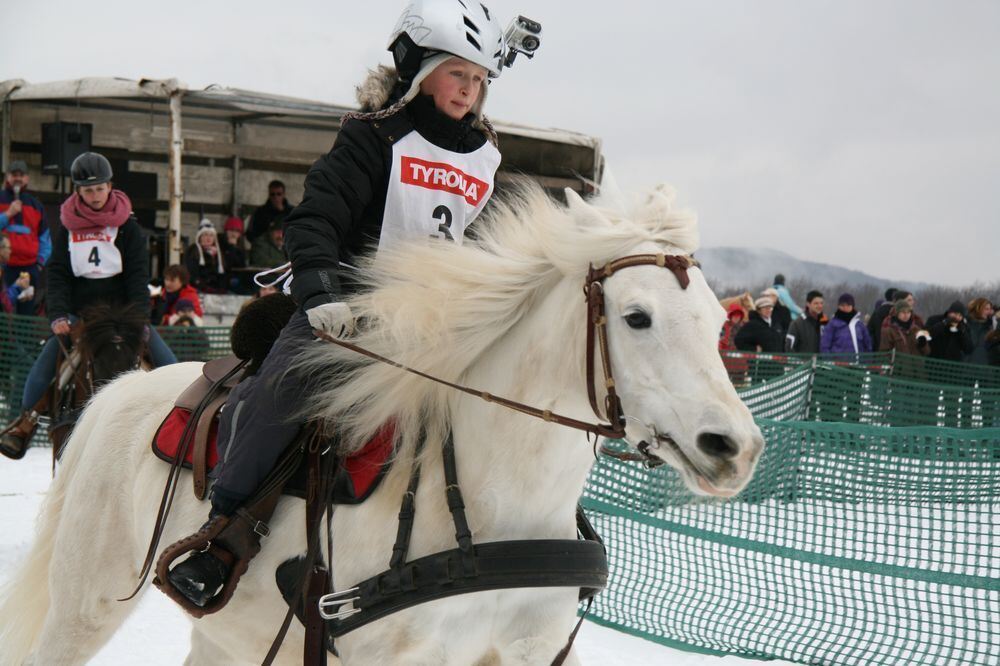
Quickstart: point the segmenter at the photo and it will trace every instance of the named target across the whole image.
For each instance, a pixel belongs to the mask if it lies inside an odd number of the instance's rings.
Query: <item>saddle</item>
[[[156,563],[153,583],[195,618],[216,612],[228,603],[240,578],[260,549],[260,538],[268,535],[270,530],[267,524],[282,494],[304,499],[310,507],[317,485],[316,470],[322,468],[324,493],[335,504],[356,504],[364,501],[376,489],[388,468],[395,431],[394,423],[388,423],[357,453],[341,459],[335,458],[336,437],[328,438],[316,424],[307,424],[254,495],[232,516],[216,516],[195,533],[165,548]],[[193,493],[201,501],[207,494],[208,474],[218,462],[217,437],[221,410],[231,392],[245,377],[244,362],[233,355],[205,363],[201,375],[181,394],[153,437],[152,446],[155,455],[172,465],[172,481],[168,481],[168,489],[175,483],[180,467],[193,471]],[[167,574],[174,562],[186,554],[207,548],[231,567],[231,574],[223,588],[204,608],[193,605],[170,584]],[[143,570],[151,566],[163,520],[158,521]]]

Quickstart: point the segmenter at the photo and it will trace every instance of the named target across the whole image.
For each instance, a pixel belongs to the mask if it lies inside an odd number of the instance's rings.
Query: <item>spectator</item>
[[[171,326],[180,325],[188,325],[203,326],[203,319],[197,312],[194,303],[189,298],[180,298],[176,301],[175,308],[175,312],[167,317],[167,325]]]
[[[897,300],[897,293],[902,294],[906,292],[899,292],[895,287],[888,287],[884,294],[884,301],[881,300],[876,303],[874,310],[868,321],[867,327],[872,341],[873,349],[880,349],[881,328],[893,307],[894,302]],[[912,306],[911,308],[911,319],[912,317]]]
[[[30,180],[26,163],[20,160],[11,161],[5,175],[4,186],[0,194],[0,231],[10,239],[11,251],[8,262],[4,268],[3,281],[8,285],[15,285],[23,273],[28,273],[31,290],[24,290],[20,293],[21,299],[14,303],[16,314],[31,315],[36,313],[33,295],[38,286],[41,269],[47,262],[52,252],[51,236],[44,218],[44,208],[37,198],[27,192]]]
[[[268,186],[268,199],[264,204],[257,208],[251,217],[250,222],[246,230],[246,237],[252,243],[271,229],[275,221],[283,221],[293,207],[285,197],[285,184],[279,180],[272,180]]]
[[[911,306],[906,299],[900,299],[891,305],[889,315],[886,319],[885,325],[880,327],[880,344],[879,351],[895,351],[899,353],[914,355],[927,355],[930,349],[928,332],[915,324]]]
[[[780,301],[789,311],[792,319],[797,319],[805,313],[799,307],[785,285],[785,279],[784,275],[779,273],[775,275],[773,283],[773,288],[777,293]]]
[[[223,262],[227,272],[226,277],[228,290],[235,293],[245,294],[251,291],[247,273],[237,269],[245,269],[248,265],[248,257],[244,234],[244,224],[240,218],[233,216],[227,219],[224,226],[224,234],[219,240],[223,254]]]
[[[8,285],[5,279],[5,274],[2,269],[6,267],[12,251],[10,240],[4,235],[0,235],[0,306],[5,313],[13,313],[17,304],[21,299],[22,294],[31,294],[30,275],[26,272],[22,272],[12,284]]]
[[[222,252],[214,225],[207,219],[202,219],[200,223],[194,242],[187,249],[185,253],[185,262],[190,278],[190,284],[200,291],[206,293],[225,293],[227,289],[226,269]]]
[[[284,250],[284,237],[282,224],[281,220],[276,220],[265,235],[258,237],[253,243],[251,249],[250,264],[255,267],[268,268],[279,266],[287,262]]]
[[[823,331],[820,343],[820,353],[863,353],[872,351],[871,339],[860,313],[856,310],[854,297],[849,293],[844,293],[838,299],[838,310]]]
[[[990,332],[985,339],[985,345],[990,366],[1000,366],[1000,327]]]
[[[783,342],[792,320],[792,316],[791,311],[780,301],[779,294],[774,288],[767,288],[762,292],[762,296],[771,299],[773,306],[773,310],[770,319],[772,328],[779,336]]]
[[[201,328],[203,319],[195,312],[194,304],[187,299],[178,299],[176,306],[176,311],[170,318],[169,326],[163,329],[164,338],[169,340],[171,346],[180,361],[205,361],[209,359],[210,344],[208,336]]]
[[[771,297],[763,296],[755,301],[755,310],[749,313],[749,319],[738,332],[735,339],[736,348],[741,351],[774,353],[783,351],[783,338],[772,328],[771,317],[774,307],[774,303]]]
[[[164,273],[164,283],[162,293],[157,295],[154,311],[153,321],[157,321],[162,325],[168,325],[171,316],[177,314],[177,305],[182,299],[192,303],[194,313],[199,317],[203,317],[203,311],[197,291],[189,283],[189,273],[183,265],[176,264],[168,267]]]
[[[936,322],[928,328],[931,337],[930,344],[930,356],[934,358],[961,362],[966,355],[973,353],[973,344],[968,325],[965,321],[966,313],[966,307],[959,301],[955,301],[942,316],[934,318]]]
[[[785,338],[785,350],[790,352],[816,354],[820,352],[820,340],[823,329],[828,322],[824,314],[824,298],[821,292],[814,290],[808,293],[806,299],[806,308],[802,315],[791,323]]]
[[[730,304],[727,314],[727,320],[722,327],[719,344],[719,351],[736,351],[735,340],[736,335],[742,326],[745,318],[745,313],[742,307],[737,303]]]
[[[973,348],[971,353],[965,355],[963,359],[967,363],[989,364],[989,355],[986,348],[985,340],[987,335],[998,327],[994,315],[994,307],[988,298],[979,297],[972,300],[968,305],[968,318],[967,323]]]

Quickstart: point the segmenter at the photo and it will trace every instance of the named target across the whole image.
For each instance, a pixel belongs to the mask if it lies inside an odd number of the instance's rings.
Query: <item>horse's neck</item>
[[[496,528],[496,536],[530,538],[565,536],[552,530],[572,532],[574,509],[594,458],[585,434],[466,396],[453,399],[452,417],[461,486],[467,497],[480,498],[494,506],[489,524]],[[556,290],[492,347],[467,374],[468,384],[530,405],[586,420],[589,412],[583,376],[583,305],[577,289]]]

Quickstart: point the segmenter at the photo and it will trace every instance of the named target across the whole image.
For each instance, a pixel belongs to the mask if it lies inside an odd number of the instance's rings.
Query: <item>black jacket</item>
[[[736,335],[735,343],[737,350],[753,352],[758,351],[758,346],[761,352],[775,353],[783,351],[783,337],[776,332],[756,311],[750,313],[749,319]]]
[[[790,325],[785,337],[785,351],[792,352],[818,354],[820,350],[820,343],[823,321],[809,315],[807,311]]]
[[[115,276],[99,279],[76,277],[73,272],[69,252],[69,236],[66,228],[60,224],[55,236],[52,255],[47,266],[47,314],[51,321],[73,314],[79,316],[81,309],[98,302],[113,304],[136,303],[144,310],[149,310],[149,261],[145,236],[135,216],[131,216],[118,230],[115,243],[122,256],[122,272]]]
[[[867,326],[872,342],[872,346],[873,350],[879,350],[882,330],[882,325],[892,309],[894,302],[885,302],[878,306],[870,317]]]
[[[284,198],[283,202],[284,208],[279,211],[268,201],[257,208],[252,215],[247,226],[246,233],[246,238],[251,242],[261,235],[267,232],[271,225],[276,220],[281,220],[287,217],[294,208],[288,200]]]
[[[968,326],[964,321],[958,325],[956,331],[951,331],[951,323],[946,317],[928,328],[931,337],[930,346],[930,357],[954,361],[962,361],[964,355],[972,353],[973,345]]]
[[[285,248],[293,268],[292,296],[304,310],[320,304],[341,300],[354,287],[341,284],[337,262],[352,264],[355,256],[367,252],[379,240],[391,165],[393,144],[414,130],[435,145],[455,152],[466,153],[479,149],[487,141],[486,134],[473,127],[473,114],[458,122],[436,110],[431,97],[421,95],[397,112],[382,118],[361,117],[348,119],[342,127],[330,152],[318,160],[311,168],[305,180],[305,193],[302,203],[295,207],[284,222]]]
[[[792,322],[791,310],[779,301],[775,305],[772,311],[771,323],[771,327],[780,337],[783,341]]]

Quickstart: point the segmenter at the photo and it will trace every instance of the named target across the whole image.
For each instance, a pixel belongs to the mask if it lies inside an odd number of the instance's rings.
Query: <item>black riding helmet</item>
[[[71,165],[71,177],[74,185],[79,186],[95,185],[112,181],[113,173],[110,162],[101,154],[92,152],[87,152],[78,156]]]

